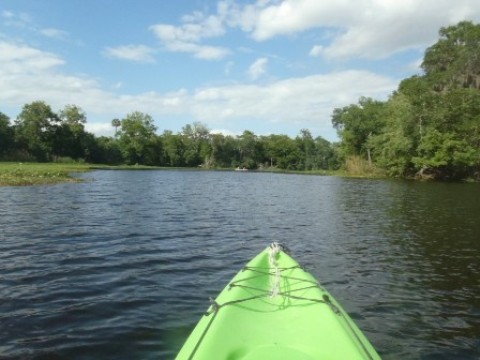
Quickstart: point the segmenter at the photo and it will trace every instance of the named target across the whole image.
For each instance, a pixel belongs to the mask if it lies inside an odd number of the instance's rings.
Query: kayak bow
[[[217,359],[240,360],[298,360],[331,359],[347,360],[362,359],[381,359],[374,348],[337,301],[277,243],[273,243],[249,262],[232,280],[212,303],[208,310],[198,323],[177,356],[176,360],[213,360]]]

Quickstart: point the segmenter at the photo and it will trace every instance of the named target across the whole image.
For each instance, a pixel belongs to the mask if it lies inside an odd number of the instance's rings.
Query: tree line
[[[116,134],[111,137],[97,137],[85,131],[86,114],[79,106],[68,105],[56,114],[44,101],[36,101],[25,105],[12,125],[8,117],[0,112],[0,160],[29,161],[56,161],[66,159],[105,164],[137,164],[179,167],[239,167],[251,169],[266,167],[293,170],[337,169],[358,160],[366,172],[378,171],[396,177],[411,177],[458,180],[467,178],[480,180],[480,26],[466,20],[453,26],[444,27],[439,30],[440,39],[425,52],[422,64],[423,73],[403,80],[386,102],[363,97],[356,104],[334,109],[331,119],[340,139],[340,143],[331,143],[320,137],[313,138],[309,130],[304,129],[294,138],[284,135],[259,136],[247,130],[237,137],[211,133],[205,125],[199,122],[185,125],[180,132],[165,131],[159,135],[151,115],[136,111],[129,114],[124,118],[111,120]]]
[[[332,123],[337,130],[341,141],[340,146],[341,152],[345,158],[357,157],[363,160],[367,167],[381,168],[391,176],[428,178],[448,180],[471,179],[480,179],[480,25],[465,21],[453,26],[440,28],[440,39],[425,52],[422,64],[423,74],[404,79],[388,100],[383,102],[363,97],[355,104],[335,109],[332,116]]]
[[[43,101],[35,101],[24,105],[22,110],[12,124],[7,116],[0,112],[0,160],[9,161],[82,161],[92,163],[117,165],[124,164],[138,164],[156,166],[226,168],[237,167],[251,169],[262,167],[269,167],[292,170],[309,170],[334,169],[340,166],[335,145],[320,137],[313,138],[309,130],[303,129],[295,139],[285,135],[258,136],[247,130],[238,136],[234,136],[212,133],[203,123],[197,122],[185,125],[179,133],[166,130],[159,135],[153,119],[149,114],[138,111],[132,112],[122,119],[113,119],[111,123],[115,130],[115,135],[110,137],[102,136],[98,137],[84,130],[88,115],[77,105],[68,105],[58,112],[54,112],[50,106]]]

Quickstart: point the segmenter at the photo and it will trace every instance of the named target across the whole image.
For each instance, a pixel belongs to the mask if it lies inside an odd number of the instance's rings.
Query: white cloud
[[[264,57],[260,58],[258,58],[249,68],[248,73],[251,79],[253,80],[257,80],[258,78],[266,73],[266,67],[268,63],[268,59]]]
[[[28,28],[30,27],[32,22],[31,17],[29,14],[22,12],[16,13],[8,10],[4,10],[1,15],[4,20],[4,25],[22,28]]]
[[[21,44],[20,45],[0,40],[0,74],[6,77],[16,74],[26,75],[46,71],[64,64],[63,60],[54,54],[46,52]]]
[[[197,121],[205,122],[207,126],[222,129],[234,129],[245,128],[245,119],[254,120],[257,124],[266,123],[275,131],[274,122],[285,124],[298,124],[298,128],[308,128],[315,132],[333,132],[330,123],[330,118],[333,108],[356,102],[360,96],[370,96],[376,98],[386,98],[397,86],[396,80],[365,71],[348,71],[280,80],[262,85],[242,84],[206,87],[191,91],[180,89],[166,93],[151,91],[132,95],[118,94],[118,89],[113,92],[101,87],[97,81],[89,77],[62,73],[64,60],[54,54],[21,44],[0,40],[0,103],[9,107],[19,107],[36,100],[44,100],[55,109],[63,108],[67,104],[76,104],[86,112],[89,119],[87,129],[101,135],[107,134],[112,117],[121,117],[130,112],[136,110],[149,113],[167,129],[172,128],[164,121],[178,116]],[[259,59],[258,64],[266,63],[265,60]]]
[[[236,2],[228,0],[218,2],[218,15],[229,27],[237,27],[246,32],[251,32],[255,27],[256,21],[257,23],[259,13],[269,4],[270,0],[262,1],[264,0],[257,0],[256,3],[244,5],[240,2]]]
[[[4,10],[3,9],[1,16],[6,19],[10,19],[14,17],[15,16],[13,12],[12,11]]]
[[[111,124],[111,122],[87,122],[85,125],[85,130],[88,132],[94,133],[98,136],[113,136],[115,131]]]
[[[347,58],[356,56],[367,58],[384,58],[394,53],[408,49],[423,47],[437,40],[439,28],[463,20],[480,20],[480,8],[477,0],[456,0],[453,7],[451,0],[424,0],[420,1],[408,0],[403,1],[391,0],[335,1],[301,0],[284,0],[272,2],[259,1],[254,5],[247,5],[242,8],[231,5],[227,7],[231,14],[235,14],[237,22],[229,22],[233,26],[237,26],[250,33],[255,40],[264,41],[279,36],[296,34],[313,29],[324,30],[328,28],[337,30],[330,43],[322,48],[321,53],[328,58]],[[319,48],[311,49],[311,55],[320,55]]]
[[[113,47],[108,47],[104,49],[104,55],[111,57],[133,61],[147,63],[151,63],[155,62],[153,55],[155,51],[151,48],[147,46],[143,45],[123,45],[125,46]]]
[[[320,56],[322,54],[324,47],[320,45],[314,45],[310,51],[309,54],[311,56],[315,56],[313,57]]]
[[[254,119],[268,123],[274,128],[274,123],[281,123],[285,124],[298,123],[299,127],[321,129],[333,134],[330,122],[330,117],[334,108],[357,102],[359,97],[363,96],[386,99],[397,86],[397,81],[365,71],[346,71],[329,74],[321,74],[298,78],[292,78],[274,82],[264,86],[256,85],[241,85],[218,87],[211,87],[197,90],[192,99],[193,114],[196,119],[207,122],[213,121],[219,126],[244,119]]]
[[[405,0],[400,2],[396,0],[329,1],[309,0],[258,0],[254,3],[244,4],[230,0],[218,1],[216,13],[212,15],[198,12],[182,17],[180,25],[162,24],[152,25],[151,29],[168,51],[190,53],[199,58],[211,60],[224,58],[231,53],[229,49],[217,46],[207,46],[203,43],[208,39],[223,37],[228,28],[238,28],[247,33],[257,41],[266,41],[279,36],[289,36],[312,30],[324,33],[328,29],[331,37],[321,45],[312,43],[310,56],[323,56],[329,59],[360,57],[372,59],[380,59],[405,50],[425,47],[437,39],[439,28],[465,19],[480,20],[480,9],[477,4],[478,0],[456,0],[453,7],[450,0]]]
[[[208,60],[219,60],[230,54],[230,50],[220,47],[208,46],[204,45],[200,45],[195,43],[181,42],[174,41],[167,44],[166,45],[169,51],[178,52],[192,53],[194,57],[201,59]]]
[[[226,136],[230,136],[234,137],[242,134],[235,132],[234,132],[228,129],[212,129],[211,131],[210,129],[210,134],[220,134]]]
[[[66,74],[61,71],[65,61],[54,54],[25,45],[0,40],[0,103],[9,106],[19,106],[37,100],[44,100],[55,108],[61,108],[67,104],[77,104],[89,113],[104,114],[112,113],[112,109],[123,114],[135,110],[156,112],[158,114],[176,112],[175,108],[181,108],[185,90],[164,94],[158,94],[154,92],[148,92],[136,95],[118,95],[102,88],[96,80],[87,76]]]
[[[184,16],[182,19],[183,24],[180,26],[175,26],[167,24],[159,24],[153,25],[149,28],[157,37],[168,51],[191,53],[194,57],[206,60],[216,60],[224,58],[232,52],[224,47],[206,45],[202,44],[203,39],[218,37],[225,35],[225,30],[222,19],[214,15],[205,15],[201,12],[196,12],[191,15]]]
[[[68,38],[68,33],[65,31],[53,28],[44,28],[46,29],[41,29],[40,32],[43,35],[50,38],[64,40]]]

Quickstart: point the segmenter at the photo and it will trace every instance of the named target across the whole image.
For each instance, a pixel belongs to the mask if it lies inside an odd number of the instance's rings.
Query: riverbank
[[[82,180],[70,175],[75,172],[84,172],[89,170],[90,166],[87,164],[83,164],[37,163],[0,162],[0,186],[16,186],[39,185],[53,184],[67,182],[78,182]]]
[[[197,168],[176,168],[156,167],[141,165],[122,165],[116,166],[96,164],[69,163],[65,164],[61,163],[29,163],[7,162],[0,162],[0,186],[18,186],[41,185],[46,185],[70,182],[81,182],[82,180],[71,175],[74,173],[96,170],[189,170],[204,170],[231,171],[235,169]],[[378,174],[360,174],[350,173],[344,170],[322,170],[300,171],[287,170],[275,168],[265,168],[251,171],[261,172],[308,175],[325,176],[357,177],[364,178],[379,178]]]
[[[116,166],[96,164],[68,163],[29,163],[7,162],[0,162],[0,186],[20,186],[43,185],[48,185],[69,182],[80,182],[83,180],[71,175],[74,173],[96,170],[158,170],[173,169],[175,168],[156,167],[140,165],[122,165]],[[177,168],[181,169],[192,170],[184,168]]]

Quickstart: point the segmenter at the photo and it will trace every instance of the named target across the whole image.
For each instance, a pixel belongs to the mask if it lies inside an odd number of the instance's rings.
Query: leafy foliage
[[[480,178],[480,26],[469,22],[460,22],[459,24],[441,29],[439,41],[426,50],[422,67],[426,73],[403,80],[388,101],[381,103],[369,99],[361,98],[358,105],[354,104],[340,109],[335,109],[332,115],[332,122],[341,138],[341,148],[346,159],[357,156],[365,158],[370,154],[374,164],[393,176],[422,176],[427,173],[429,178],[448,179]]]
[[[149,165],[153,163],[154,151],[153,147],[156,128],[153,119],[150,115],[138,111],[128,114],[121,122],[121,129],[119,135],[120,148],[124,158],[128,164],[145,164]]]
[[[230,136],[219,134],[212,134],[204,124],[197,122],[185,125],[180,133],[175,134],[167,130],[158,136],[152,116],[138,111],[132,112],[122,119],[113,119],[111,123],[115,130],[114,137],[97,137],[85,131],[87,116],[81,108],[75,105],[67,105],[57,115],[45,102],[38,101],[25,105],[14,126],[10,125],[8,117],[0,113],[0,159],[23,161],[27,160],[64,162],[69,161],[118,165],[122,164],[182,167],[239,167],[251,169],[270,167],[281,169],[304,170],[330,169],[338,167],[337,153],[333,145],[321,137],[313,139],[308,130],[302,130],[301,135],[294,139],[284,135],[259,136],[247,130],[239,136]]]
[[[6,154],[13,146],[13,130],[10,126],[10,119],[4,114],[0,112],[0,157]]]
[[[18,144],[29,152],[39,160],[51,160],[53,154],[55,137],[60,119],[45,102],[37,101],[30,104],[25,105],[22,111],[15,122],[15,139]]]

